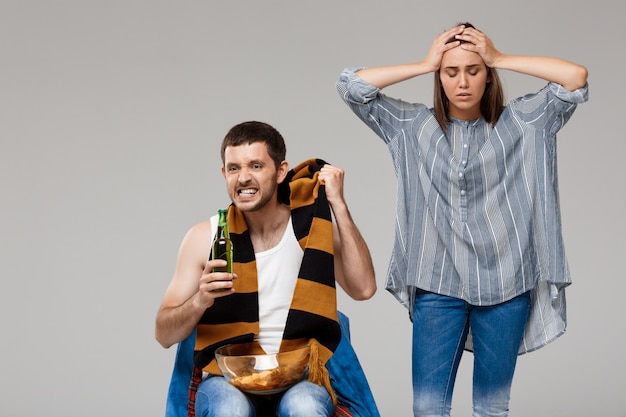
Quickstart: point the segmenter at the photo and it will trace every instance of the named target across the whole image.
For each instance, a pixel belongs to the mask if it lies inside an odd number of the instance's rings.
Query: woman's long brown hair
[[[487,75],[490,80],[487,84],[480,105],[481,114],[485,120],[493,126],[497,121],[503,110],[504,100],[504,94],[501,82],[498,74],[495,68],[487,67]],[[440,69],[434,73],[434,110],[436,119],[444,132],[447,130],[447,126],[450,121],[449,114],[449,100],[444,91],[440,78]],[[471,23],[467,22],[457,24],[471,28],[475,28]],[[456,41],[457,39],[451,38],[446,43]],[[465,44],[467,41],[460,40]]]

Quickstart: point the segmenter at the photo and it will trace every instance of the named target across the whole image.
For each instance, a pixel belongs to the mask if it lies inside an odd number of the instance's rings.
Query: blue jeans
[[[513,299],[498,305],[481,307],[470,305],[463,300],[424,291],[417,289],[413,314],[413,405],[415,417],[450,417],[453,390],[458,368],[468,335],[471,329],[474,360],[473,383],[473,417],[503,417],[508,415],[511,386],[519,349],[530,310],[530,292],[525,293]]]
[[[233,386],[220,376],[210,376],[199,384],[196,396],[195,409],[197,417],[330,417],[334,413],[335,407],[328,392],[325,388],[305,380],[296,384],[283,393],[267,396],[248,395]]]

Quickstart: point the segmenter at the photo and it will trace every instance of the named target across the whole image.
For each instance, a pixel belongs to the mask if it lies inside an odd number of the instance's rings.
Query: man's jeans
[[[293,386],[282,394],[269,397],[260,397],[245,394],[227,382],[223,376],[210,376],[199,385],[196,397],[195,409],[197,417],[262,417],[267,416],[290,417],[325,417],[332,416],[335,408],[329,394],[325,388],[307,381],[302,381]]]
[[[501,304],[483,307],[472,306],[459,299],[417,290],[413,315],[413,366],[414,416],[419,417],[449,417],[455,379],[468,334],[471,330],[474,360],[473,387],[473,417],[507,417],[511,386],[519,348],[530,310],[530,293],[528,292]]]

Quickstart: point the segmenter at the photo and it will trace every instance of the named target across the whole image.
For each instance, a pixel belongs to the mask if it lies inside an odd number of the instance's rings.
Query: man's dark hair
[[[274,162],[277,169],[286,157],[286,146],[282,135],[273,127],[269,124],[257,121],[247,121],[236,125],[231,128],[223,140],[221,147],[221,154],[222,162],[225,163],[225,149],[229,146],[236,146],[258,142],[262,142],[266,144],[268,153]]]

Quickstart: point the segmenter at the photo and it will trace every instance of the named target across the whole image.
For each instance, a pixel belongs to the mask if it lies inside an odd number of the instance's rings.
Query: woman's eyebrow
[[[469,69],[479,67],[482,65],[478,64],[471,64],[469,65],[465,65],[464,67]],[[443,67],[443,69],[447,69],[458,70],[460,69],[460,66],[445,66],[447,67]]]

